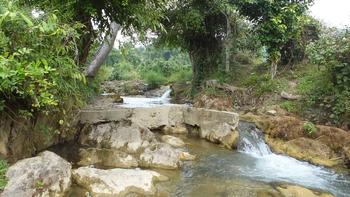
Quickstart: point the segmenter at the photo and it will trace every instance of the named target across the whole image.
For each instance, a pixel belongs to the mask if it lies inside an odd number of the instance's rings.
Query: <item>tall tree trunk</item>
[[[222,59],[221,53],[223,49],[222,43],[214,37],[209,36],[202,38],[198,36],[197,38],[189,42],[191,46],[188,50],[192,66],[193,75],[192,84],[192,88],[191,92],[193,96],[200,91],[202,83],[205,80],[218,70],[220,63]]]
[[[231,42],[231,37],[232,29],[230,23],[229,15],[227,14],[225,14],[226,20],[226,31],[225,48],[225,69],[226,73],[229,73],[230,71],[230,57],[231,45],[230,40]]]
[[[80,65],[84,65],[86,64],[89,52],[93,43],[94,37],[95,39],[95,34],[93,28],[90,17],[85,15],[82,12],[80,22],[85,25],[81,33],[82,34],[79,45],[79,63]]]
[[[271,78],[273,81],[277,73],[277,65],[278,65],[277,61],[273,60],[271,63],[271,71],[270,69],[271,74]]]
[[[119,31],[121,28],[121,26],[115,22],[112,22],[110,26],[110,30],[109,33],[106,33],[105,38],[102,44],[99,49],[96,53],[93,60],[92,61],[88,66],[86,72],[86,76],[92,78],[94,78],[96,75],[98,71],[106,59],[108,55],[112,49],[117,35]]]

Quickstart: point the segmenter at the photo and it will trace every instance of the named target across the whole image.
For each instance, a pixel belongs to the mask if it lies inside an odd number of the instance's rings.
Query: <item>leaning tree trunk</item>
[[[116,38],[117,34],[121,28],[121,26],[115,22],[112,22],[110,26],[110,29],[109,34],[106,34],[105,38],[102,44],[99,49],[96,53],[93,60],[92,61],[88,66],[86,72],[86,76],[90,78],[94,78],[105,60],[112,49]]]

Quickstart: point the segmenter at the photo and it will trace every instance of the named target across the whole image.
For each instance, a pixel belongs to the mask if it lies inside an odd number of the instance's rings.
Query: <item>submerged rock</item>
[[[64,194],[69,188],[71,184],[71,164],[66,161],[54,153],[47,151],[41,153],[35,157],[21,160],[16,163],[9,168],[6,174],[8,179],[8,183],[1,195],[3,197],[11,197],[34,196],[63,196]]]
[[[163,176],[156,172],[148,170],[132,169],[118,169],[104,170],[86,167],[82,167],[73,171],[73,177],[77,184],[87,189],[92,195],[97,197],[102,196],[106,197],[119,196],[126,196],[131,194],[146,195],[155,195],[156,193],[155,185],[154,185],[156,181],[163,181],[167,180],[167,177]]]
[[[176,169],[180,167],[180,155],[181,151],[172,147],[173,146],[167,145],[169,144],[160,143],[147,148],[145,150],[140,156],[140,165],[144,167],[150,167],[166,169]]]
[[[276,189],[285,197],[334,197],[334,195],[329,194],[316,191],[313,191],[309,189],[294,185],[281,185],[283,186],[278,186]]]
[[[184,147],[185,145],[185,143],[179,138],[173,136],[167,135],[163,135],[161,138],[161,139],[163,142],[175,147]]]
[[[191,154],[187,152],[182,152],[179,154],[180,160],[185,161],[191,161],[196,159],[196,156]]]
[[[123,152],[117,150],[107,149],[90,148],[86,149],[80,149],[79,154],[79,155],[81,159],[78,163],[78,165],[83,166],[95,165],[107,167],[124,168],[128,168],[137,167],[138,165],[137,159],[133,157],[133,156]]]

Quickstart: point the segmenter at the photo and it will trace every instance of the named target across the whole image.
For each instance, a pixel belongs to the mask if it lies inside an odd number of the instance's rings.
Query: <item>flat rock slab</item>
[[[124,196],[132,194],[145,195],[155,195],[156,193],[155,185],[154,184],[158,181],[165,181],[169,178],[163,176],[156,172],[148,170],[132,169],[118,169],[104,170],[86,167],[81,167],[73,171],[73,177],[77,184],[85,188],[89,191],[92,196],[97,197],[105,197]]]
[[[16,163],[9,168],[6,175],[8,179],[8,183],[0,197],[16,197],[39,196],[63,196],[64,194],[69,188],[71,184],[71,164],[60,157],[54,153],[47,151],[41,153],[35,157],[21,160]]]

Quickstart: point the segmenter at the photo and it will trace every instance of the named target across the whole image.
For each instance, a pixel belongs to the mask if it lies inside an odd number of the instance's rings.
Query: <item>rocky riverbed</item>
[[[345,173],[340,173],[281,155],[274,154],[264,142],[264,138],[275,152],[289,155],[301,160],[305,160],[319,165],[345,167],[348,157],[346,140],[348,135],[340,130],[317,126],[321,132],[316,136],[305,137],[300,133],[287,130],[299,125],[297,121],[287,121],[281,117],[245,115],[243,119],[257,123],[258,129],[254,124],[239,122],[239,115],[235,113],[189,107],[185,105],[155,105],[152,98],[141,101],[152,101],[148,104],[136,107],[129,104],[124,106],[115,104],[113,100],[98,100],[80,113],[78,130],[75,138],[72,142],[56,145],[34,157],[18,161],[6,172],[9,182],[1,196],[143,196],[233,196],[248,197],[252,196],[263,197],[267,196],[282,197],[324,197],[333,196],[346,197],[350,192],[350,177]],[[337,140],[345,143],[338,146],[333,143]],[[313,141],[324,144],[321,146],[314,145]],[[310,150],[302,148],[311,143]]]

